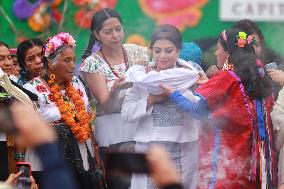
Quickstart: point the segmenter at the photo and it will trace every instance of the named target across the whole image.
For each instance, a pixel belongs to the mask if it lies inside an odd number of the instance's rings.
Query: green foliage
[[[1,99],[11,96],[9,94],[4,92],[0,92],[0,99]]]

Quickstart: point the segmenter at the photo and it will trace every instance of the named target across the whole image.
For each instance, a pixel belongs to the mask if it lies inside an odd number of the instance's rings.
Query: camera
[[[31,169],[31,164],[28,162],[17,162],[16,165],[17,172],[21,171],[21,174],[18,179],[17,185],[17,189],[29,189],[31,185],[30,176],[32,175],[31,172],[32,172]]]
[[[140,153],[136,153],[116,152],[108,152],[106,155],[105,161],[105,165],[106,169],[113,173],[122,174],[128,174],[137,173],[144,174],[142,173],[148,174],[149,172],[149,168],[148,163],[146,158],[146,154]]]

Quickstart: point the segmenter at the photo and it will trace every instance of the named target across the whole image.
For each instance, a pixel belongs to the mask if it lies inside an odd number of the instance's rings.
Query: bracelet
[[[24,159],[25,157],[25,153],[19,152],[14,152],[14,160],[17,161],[21,159]]]

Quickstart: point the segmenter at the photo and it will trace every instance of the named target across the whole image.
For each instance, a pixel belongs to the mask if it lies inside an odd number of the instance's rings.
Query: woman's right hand
[[[9,175],[9,176],[5,182],[7,184],[12,185],[16,185],[19,177],[22,173],[20,170],[18,173],[14,174],[13,173]]]
[[[212,65],[205,71],[207,72],[205,72],[208,77],[209,78],[220,71],[217,65]]]
[[[204,84],[205,83],[209,80],[205,73],[201,73],[200,71],[199,76],[199,77],[197,81],[195,82],[200,85],[200,84]]]
[[[18,173],[14,174],[10,174],[8,178],[5,182],[5,183],[10,185],[12,186],[16,186],[18,181],[18,179],[22,173],[20,170]],[[30,189],[38,189],[38,185],[37,185],[35,180],[31,175],[30,177],[30,181],[31,185]]]

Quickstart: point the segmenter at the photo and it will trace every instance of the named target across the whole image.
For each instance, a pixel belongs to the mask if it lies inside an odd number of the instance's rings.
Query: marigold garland
[[[51,74],[49,80],[48,79],[48,84],[50,87],[51,94],[52,96],[51,101],[55,102],[61,114],[61,117],[70,128],[76,139],[80,142],[85,142],[90,136],[91,130],[89,125],[90,117],[85,108],[84,102],[79,93],[72,85],[70,82],[67,83],[66,88],[66,93],[70,99],[72,101],[70,102],[66,101],[60,92],[60,89],[58,85],[54,82],[55,78],[55,74]]]

